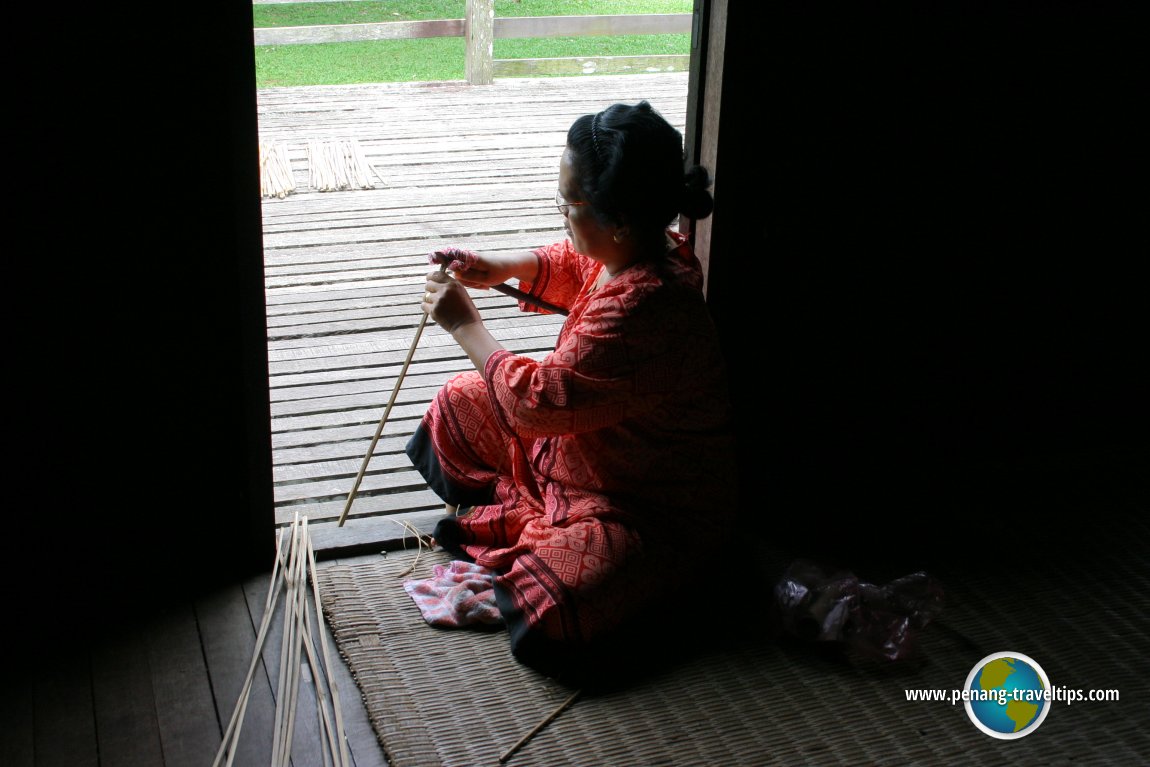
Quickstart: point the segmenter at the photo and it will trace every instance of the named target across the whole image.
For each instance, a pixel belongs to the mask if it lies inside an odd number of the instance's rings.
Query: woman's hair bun
[[[626,223],[634,230],[657,231],[669,226],[678,214],[695,219],[705,218],[713,210],[713,198],[708,190],[711,184],[707,170],[701,166],[685,167],[682,134],[645,100],[633,105],[616,103],[599,112],[578,117],[568,131],[567,140],[583,200],[590,204],[592,213],[605,222]]]
[[[687,170],[684,177],[683,199],[679,210],[683,215],[696,220],[705,218],[713,212],[714,202],[713,197],[709,190],[712,184],[708,170],[701,165],[694,165]]]

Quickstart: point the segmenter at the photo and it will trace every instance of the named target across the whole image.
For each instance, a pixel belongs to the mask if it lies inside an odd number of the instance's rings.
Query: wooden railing
[[[507,17],[494,18],[494,0],[467,0],[466,18],[449,19],[268,28],[256,28],[254,32],[255,46],[372,41],[442,37],[463,37],[467,40],[465,68],[467,82],[474,85],[490,84],[494,77],[524,77],[548,75],[603,74],[688,71],[690,59],[688,54],[599,57],[565,57],[497,60],[493,58],[493,39],[666,34],[693,34],[695,14],[600,15],[594,16]],[[256,4],[298,1],[294,0],[252,0]],[[312,0],[326,3],[335,0]]]

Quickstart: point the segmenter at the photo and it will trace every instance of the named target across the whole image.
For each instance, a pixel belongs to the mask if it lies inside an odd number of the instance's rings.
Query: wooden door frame
[[[727,0],[695,0],[693,10],[694,20],[686,113],[685,152],[688,164],[704,166],[711,174],[713,194],[718,190],[718,143],[724,64],[727,11]],[[720,212],[697,222],[684,218],[680,223],[681,229],[688,231],[696,254],[702,264],[704,276],[704,290],[708,288],[711,262],[711,240],[715,216],[723,217]]]

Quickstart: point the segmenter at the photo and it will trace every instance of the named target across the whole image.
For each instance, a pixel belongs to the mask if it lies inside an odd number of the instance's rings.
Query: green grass
[[[400,2],[361,1],[352,2],[294,3],[253,5],[254,27],[299,26],[413,20],[464,18],[466,0],[404,0]],[[495,0],[495,16],[520,17],[574,15],[609,15],[675,13],[691,13],[692,0]]]
[[[290,86],[379,82],[460,80],[464,78],[464,42],[462,38],[432,38],[428,39],[279,46],[257,46],[254,52],[258,88]],[[466,0],[406,0],[402,2],[344,2],[253,5],[254,27],[302,26],[463,17]],[[493,53],[496,59],[671,54],[689,53],[689,35],[626,36],[495,40]],[[690,0],[495,0],[495,16],[606,15],[649,13],[689,13],[693,8]]]

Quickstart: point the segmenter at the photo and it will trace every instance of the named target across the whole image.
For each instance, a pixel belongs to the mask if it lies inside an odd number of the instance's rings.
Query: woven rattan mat
[[[1083,556],[1051,564],[1042,551],[1013,545],[1000,571],[942,575],[948,601],[944,613],[921,634],[916,660],[899,665],[866,663],[821,646],[796,644],[741,631],[736,616],[708,614],[706,604],[666,620],[669,635],[681,620],[708,621],[720,643],[613,692],[586,693],[514,754],[507,764],[547,766],[751,765],[1150,764],[1150,668],[1146,656],[1150,626],[1150,578],[1145,567],[1147,544],[1144,526],[1135,535],[1123,530],[1105,542],[1105,559]],[[510,655],[506,631],[441,630],[426,626],[398,576],[412,565],[414,553],[393,554],[332,564],[320,570],[321,598],[336,641],[361,690],[373,725],[392,767],[489,766],[570,696],[571,690],[517,663]],[[1119,702],[1056,703],[1039,729],[1018,740],[999,740],[983,734],[970,722],[962,703],[908,701],[906,690],[961,688],[973,666],[990,653],[1009,651],[1028,655],[1043,667],[1055,688],[1119,690]],[[412,575],[426,578],[433,563],[447,561],[444,553],[423,553]],[[772,583],[736,585],[767,600]]]

